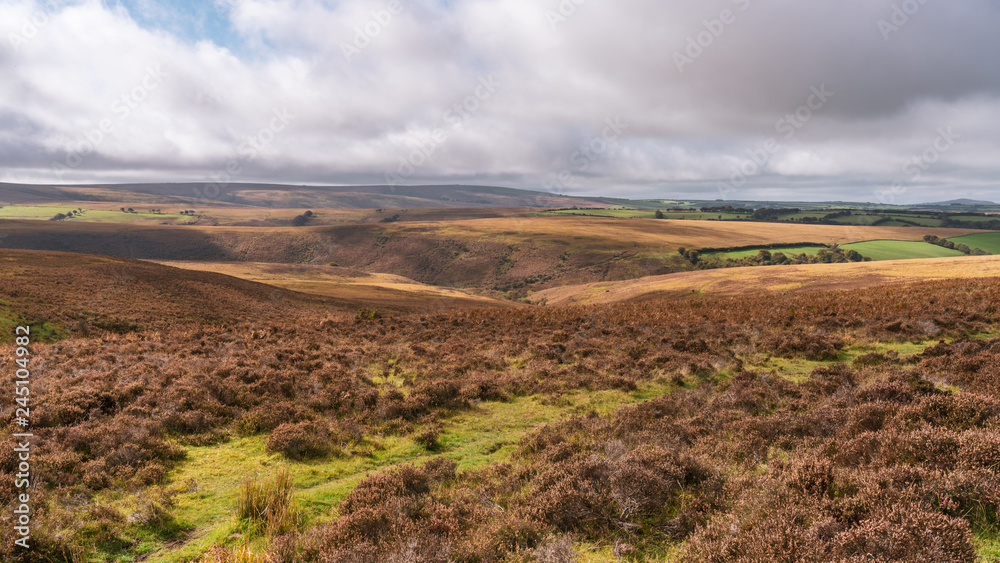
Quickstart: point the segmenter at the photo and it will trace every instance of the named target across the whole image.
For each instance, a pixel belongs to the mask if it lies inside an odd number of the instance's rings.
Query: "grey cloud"
[[[733,172],[771,138],[781,147],[727,197],[779,196],[796,199],[866,199],[891,182],[907,181],[906,200],[923,201],[942,191],[986,198],[1000,169],[994,157],[1000,144],[1000,8],[995,0],[928,0],[886,39],[884,25],[905,0],[728,0],[665,2],[654,0],[588,0],[554,27],[549,22],[561,3],[554,0],[414,0],[380,29],[358,56],[346,61],[341,51],[388,1],[230,0],[226,10],[248,47],[238,52],[206,42],[196,44],[143,28],[92,0],[51,13],[51,21],[25,46],[0,46],[0,162],[6,179],[84,181],[206,178],[235,158],[241,163],[241,181],[384,184],[385,176],[435,134],[447,135],[405,180],[413,183],[472,181],[595,195],[716,197]],[[50,161],[63,155],[102,119],[115,119],[115,128],[81,164],[59,178],[51,178]],[[937,128],[951,125],[962,139],[918,179],[906,178],[900,169],[933,140]],[[144,67],[163,63],[168,78],[123,120],[110,105],[141,80]],[[240,153],[240,144],[264,129],[275,108],[288,108],[297,118],[248,160]],[[612,150],[581,165],[577,151],[600,134],[610,117],[629,124]],[[836,94],[786,138],[778,122],[808,102],[812,87],[825,86]],[[0,4],[0,40],[13,34],[39,4],[23,1]],[[449,110],[475,94],[480,78],[493,75],[503,86],[456,124]],[[680,72],[675,55],[687,56],[690,38],[707,43]],[[566,169],[572,172],[572,183],[552,183]],[[734,21],[718,27],[726,9]]]

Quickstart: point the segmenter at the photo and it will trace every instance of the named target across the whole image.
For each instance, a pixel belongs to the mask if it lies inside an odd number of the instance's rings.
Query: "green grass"
[[[803,254],[816,255],[820,250],[829,247],[823,246],[792,246],[766,249],[772,253],[781,252],[790,257],[794,255]],[[743,250],[727,252],[713,253],[708,253],[703,256],[708,257],[715,257],[721,259],[725,259],[729,258],[736,259],[755,256],[760,252],[759,248],[758,249]]]
[[[13,343],[15,338],[15,331],[18,326],[30,326],[30,342],[53,342],[66,337],[70,333],[62,327],[48,322],[39,323],[28,320],[21,314],[10,309],[5,301],[0,300],[0,343]]]
[[[1000,232],[986,232],[950,238],[949,240],[953,242],[957,245],[963,243],[967,245],[971,248],[979,248],[992,254],[1000,254]]]
[[[186,222],[193,218],[177,213],[165,212],[161,214],[147,213],[148,209],[137,208],[135,213],[126,213],[119,210],[87,209],[83,208],[82,213],[63,221],[74,222],[129,223],[139,223]],[[82,206],[54,204],[50,205],[26,206],[18,205],[0,207],[0,219],[48,220],[57,214],[76,210]]]
[[[934,227],[940,227],[942,224],[942,220],[937,217],[931,216],[900,214],[886,214],[887,217],[906,223],[914,223],[921,226]]]
[[[941,339],[932,339],[920,342],[910,342],[892,343],[872,342],[858,343],[850,345],[840,352],[836,360],[809,360],[802,358],[765,357],[749,358],[744,360],[755,369],[775,372],[791,381],[800,382],[807,380],[814,369],[821,367],[829,367],[839,362],[850,363],[860,356],[870,353],[886,353],[894,350],[902,358],[916,355],[921,353],[927,348],[937,343]],[[992,335],[982,335],[982,338],[992,338]],[[949,341],[954,339],[945,339]]]
[[[977,555],[977,561],[984,563],[1000,561],[1000,536],[995,532],[981,532],[974,534],[973,539]]]
[[[351,455],[307,462],[292,462],[265,450],[266,436],[241,437],[222,444],[188,449],[188,458],[168,475],[168,487],[179,492],[173,512],[179,526],[191,530],[178,546],[167,548],[162,540],[147,560],[151,563],[181,563],[197,558],[214,544],[233,546],[243,541],[244,529],[235,515],[238,490],[245,477],[249,475],[266,479],[286,467],[295,485],[295,497],[308,523],[320,522],[334,515],[336,507],[361,479],[372,472],[407,463],[422,464],[438,456],[456,460],[459,470],[479,468],[510,458],[520,438],[541,426],[591,411],[608,414],[623,405],[650,399],[668,392],[676,386],[658,383],[645,385],[634,391],[576,391],[557,398],[536,396],[518,398],[508,402],[482,404],[469,411],[457,413],[442,420],[438,448],[432,453],[409,437],[390,436],[366,439]],[[119,502],[130,502],[124,496]]]
[[[910,241],[877,240],[840,245],[842,250],[855,250],[864,256],[876,261],[944,257],[957,257],[966,255],[958,251],[923,242]]]
[[[996,215],[979,216],[975,215],[955,215],[950,218],[957,221],[966,222],[981,222],[994,221],[1000,218]]]
[[[66,205],[30,206],[20,206],[20,205],[0,207],[0,218],[7,219],[20,219],[43,220],[48,220],[58,213],[64,213],[77,208]]]

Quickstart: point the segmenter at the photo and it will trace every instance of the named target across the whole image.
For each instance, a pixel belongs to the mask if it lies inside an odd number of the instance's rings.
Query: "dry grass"
[[[771,223],[636,219],[593,217],[557,217],[548,216],[528,218],[497,218],[438,222],[431,225],[410,226],[404,223],[392,226],[392,229],[411,232],[418,229],[429,234],[457,237],[477,237],[503,234],[516,240],[537,240],[579,242],[590,241],[594,244],[619,247],[634,244],[673,253],[679,248],[707,248],[805,242],[828,244],[880,239],[905,240],[921,240],[925,234],[938,234],[943,238],[973,232],[967,229],[953,229],[844,226]]]
[[[390,274],[368,273],[352,269],[318,265],[229,262],[161,261],[159,263],[179,268],[213,272],[300,292],[361,301],[382,307],[391,306],[418,309],[434,304],[442,308],[455,309],[473,307],[496,306],[510,307],[512,303],[452,289],[420,283],[405,277]]]
[[[813,291],[844,289],[858,290],[891,284],[952,279],[988,278],[1000,275],[1000,256],[978,256],[974,257],[946,258],[839,264],[819,264],[766,267],[746,267],[688,272],[609,283],[594,283],[548,289],[534,294],[531,300],[552,305],[575,303],[595,304],[697,294],[732,295]]]
[[[74,222],[0,221],[0,244],[9,248],[82,252],[151,260],[230,262],[257,262],[324,265],[333,262],[352,269],[393,274],[431,285],[492,291],[494,295],[518,299],[536,291],[562,285],[631,279],[693,269],[692,265],[675,252],[681,247],[696,248],[770,244],[822,243],[827,244],[876,239],[920,240],[927,233],[943,238],[973,232],[960,229],[856,227],[743,222],[649,220],[590,217],[534,217],[513,216],[458,220],[405,220],[395,223],[373,223],[332,226],[283,227],[279,226],[148,226]],[[424,217],[446,218],[448,214]]]
[[[280,469],[271,480],[263,481],[254,476],[247,476],[238,492],[236,509],[238,518],[248,523],[256,531],[271,537],[294,530],[299,526],[300,520],[299,510],[294,501],[294,486],[288,469]]]

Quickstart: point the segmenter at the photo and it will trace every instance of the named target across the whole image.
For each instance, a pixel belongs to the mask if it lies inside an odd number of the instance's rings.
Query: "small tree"
[[[656,210],[654,215],[656,219],[664,219],[664,213],[660,210]]]
[[[849,249],[845,254],[845,256],[849,261],[854,262],[860,262],[864,260],[864,257],[857,251],[853,249]]]

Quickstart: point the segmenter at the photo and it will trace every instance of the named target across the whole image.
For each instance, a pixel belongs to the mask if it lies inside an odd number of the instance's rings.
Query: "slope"
[[[974,257],[942,258],[839,264],[818,264],[787,266],[730,268],[689,272],[601,284],[594,283],[548,289],[534,294],[530,300],[552,305],[576,303],[605,303],[653,299],[662,297],[711,294],[732,295],[851,289],[858,290],[881,286],[913,282],[952,279],[985,278],[1000,276],[1000,256],[976,256]]]

